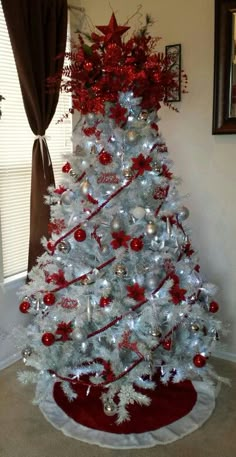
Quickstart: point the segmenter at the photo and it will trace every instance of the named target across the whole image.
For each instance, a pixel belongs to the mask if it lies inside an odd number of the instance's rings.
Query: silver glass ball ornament
[[[162,166],[159,162],[155,161],[153,163],[152,161],[151,167],[152,165],[152,170],[158,173],[160,173],[162,169]]]
[[[117,407],[115,403],[110,401],[106,401],[104,404],[104,413],[108,416],[112,416],[116,414],[117,412]]]
[[[159,283],[159,279],[157,273],[154,273],[152,272],[148,274],[147,275],[145,279],[145,284],[147,289],[151,291],[155,290],[158,286]]]
[[[141,219],[145,216],[146,212],[144,208],[142,207],[135,207],[130,210],[130,212],[135,218],[139,220],[140,219]]]
[[[138,118],[140,120],[146,121],[148,118],[149,113],[148,112],[147,110],[142,110],[139,115]]]
[[[127,130],[126,133],[126,139],[127,143],[132,144],[136,142],[138,137],[137,132],[134,130]]]
[[[74,180],[76,180],[78,176],[76,172],[72,169],[70,169],[69,174]]]
[[[72,335],[73,339],[74,340],[78,342],[81,342],[85,340],[86,336],[86,334],[84,330],[80,328],[75,328],[73,331]]]
[[[23,349],[21,353],[23,362],[26,363],[27,359],[29,358],[32,353],[32,349],[29,347],[27,347]]]
[[[115,232],[117,232],[121,230],[122,230],[124,225],[122,220],[119,216],[115,215],[112,220],[111,223],[111,230]]]
[[[83,196],[87,196],[89,194],[90,190],[90,184],[88,180],[87,179],[83,181],[80,185],[80,191]]]
[[[192,323],[191,326],[191,331],[194,332],[194,333],[199,331],[200,329],[200,325],[199,327],[198,323]]]
[[[151,336],[156,337],[154,338],[159,338],[163,335],[162,334],[161,330],[157,327],[153,327],[150,332]]]
[[[75,197],[75,195],[71,190],[67,190],[63,192],[61,196],[61,200],[60,200],[63,205],[67,206],[72,205],[70,204],[74,201]]]
[[[58,243],[57,247],[59,251],[65,254],[69,253],[71,249],[71,246],[69,242],[64,240],[59,243]]]
[[[157,230],[157,226],[156,225],[153,221],[149,221],[146,226],[146,229],[145,230],[148,235],[153,235],[155,234]]]
[[[127,275],[127,271],[125,265],[121,264],[117,264],[115,267],[115,272],[116,276],[120,277],[121,278],[125,277]]]
[[[182,207],[178,210],[177,215],[179,221],[183,221],[187,219],[188,218],[190,213],[187,207],[184,206]]]
[[[122,170],[122,175],[123,173],[124,178],[129,179],[131,179],[133,175],[134,174],[132,169],[130,168],[126,168]]]

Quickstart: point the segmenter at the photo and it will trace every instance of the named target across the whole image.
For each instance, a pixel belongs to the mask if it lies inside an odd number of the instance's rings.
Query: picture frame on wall
[[[165,47],[165,54],[169,64],[169,68],[171,68],[175,74],[176,86],[171,92],[172,93],[167,94],[167,102],[180,102],[181,100],[181,44],[172,44],[174,45],[169,45]]]

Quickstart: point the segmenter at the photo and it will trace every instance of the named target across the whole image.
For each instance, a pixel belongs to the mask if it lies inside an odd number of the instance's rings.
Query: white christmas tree
[[[72,402],[76,395],[71,381],[88,386],[98,385],[106,388],[100,400],[107,414],[116,414],[117,424],[129,419],[128,404],[136,402],[143,406],[150,404],[149,389],[155,389],[154,374],[159,372],[159,381],[165,384],[200,377],[207,382],[215,375],[208,359],[216,343],[221,324],[215,317],[219,304],[213,299],[217,287],[201,278],[197,254],[191,244],[188,228],[184,222],[189,214],[177,189],[180,180],[173,175],[168,150],[159,132],[157,110],[176,87],[176,80],[170,64],[162,54],[155,51],[156,41],[147,34],[147,25],[125,42],[121,38],[128,27],[119,27],[113,14],[109,25],[98,27],[102,34],[93,34],[84,41],[83,35],[79,33],[79,41],[72,53],[66,55],[72,60],[64,69],[62,89],[72,92],[73,109],[80,112],[81,116],[73,135],[73,154],[66,159],[60,184],[57,188],[51,188],[46,199],[51,208],[48,240],[44,239],[45,252],[30,273],[30,281],[21,291],[20,312],[32,314],[31,322],[19,339],[25,364],[37,370],[20,372],[19,377],[23,383],[31,381],[37,383],[37,400],[41,401],[49,385],[60,380],[64,392]],[[146,389],[146,395],[140,392],[139,388]]]

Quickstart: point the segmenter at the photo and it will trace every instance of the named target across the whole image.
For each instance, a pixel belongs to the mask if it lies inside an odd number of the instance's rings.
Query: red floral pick
[[[186,243],[183,247],[183,251],[187,257],[190,257],[195,251],[191,248],[191,244],[190,243]]]
[[[128,235],[126,235],[124,231],[120,231],[118,232],[113,232],[112,235],[113,239],[110,244],[112,245],[113,249],[117,249],[122,246],[126,248],[128,248],[128,244],[126,243],[132,238]]]
[[[68,323],[62,322],[58,324],[58,327],[55,333],[61,337],[60,340],[64,342],[70,340],[70,332],[71,334],[73,330],[72,325],[72,323],[70,322]]]
[[[61,195],[65,190],[66,192],[67,188],[61,185],[59,185],[59,187],[54,190],[54,194],[55,193],[59,195]]]
[[[168,166],[164,164],[162,167],[162,171],[161,175],[165,177],[170,180],[172,179],[173,173],[170,172],[168,167],[166,167]]]
[[[144,294],[145,288],[143,287],[139,287],[141,286],[137,283],[134,284],[130,286],[127,286],[126,288],[128,292],[128,297],[132,298],[137,301],[143,301],[145,297],[144,298]]]
[[[45,274],[46,278],[46,282],[49,283],[53,282],[55,284],[59,286],[66,286],[68,283],[65,279],[63,270],[59,269],[57,273],[48,274],[47,271]]]
[[[186,290],[180,288],[178,283],[176,283],[171,287],[170,292],[171,296],[171,300],[175,305],[179,304],[182,300],[185,300],[185,296]]]
[[[58,235],[63,231],[66,227],[65,223],[63,219],[54,219],[53,221],[49,222],[48,226],[48,230],[49,234],[54,233]]]
[[[150,165],[152,158],[148,157],[146,159],[142,153],[137,157],[136,158],[132,158],[133,163],[132,168],[133,170],[137,170],[139,174],[139,175],[143,175],[145,171],[151,171],[152,169]]]
[[[111,107],[109,117],[115,120],[116,124],[119,125],[126,123],[127,119],[127,109],[123,107],[118,103],[117,104]]]

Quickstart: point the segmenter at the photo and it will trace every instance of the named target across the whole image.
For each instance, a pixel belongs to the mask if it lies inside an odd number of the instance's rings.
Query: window
[[[29,126],[25,112],[13,54],[2,8],[0,4],[0,93],[5,99],[2,103],[2,117],[0,121],[0,235],[0,255],[2,252],[0,263],[0,272],[2,276],[0,283],[4,279],[27,270],[29,234],[31,167],[32,149],[34,136]],[[71,117],[59,124],[55,123],[68,109],[70,105],[70,95],[62,93],[60,97],[55,115],[46,133],[48,145],[54,169],[55,179],[59,179],[61,172],[61,165],[63,161],[63,154],[70,152],[72,145],[71,141],[72,121]]]

